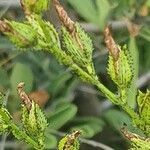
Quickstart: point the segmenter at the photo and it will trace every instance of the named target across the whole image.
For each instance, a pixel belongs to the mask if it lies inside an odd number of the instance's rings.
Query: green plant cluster
[[[136,149],[141,148],[145,150],[149,149],[150,121],[150,111],[149,107],[150,97],[150,93],[148,90],[146,93],[138,92],[137,102],[138,110],[136,111],[129,106],[127,93],[129,88],[132,83],[133,75],[134,77],[133,70],[134,69],[130,52],[126,46],[121,47],[116,44],[111,36],[109,29],[107,27],[105,40],[109,51],[109,55],[108,66],[107,70],[110,77],[118,89],[117,95],[112,92],[103,84],[99,80],[96,74],[92,58],[93,49],[93,45],[91,40],[87,34],[82,29],[79,24],[75,23],[70,19],[65,11],[58,1],[54,0],[54,4],[61,22],[62,22],[62,26],[61,35],[59,35],[54,26],[49,22],[44,20],[41,15],[43,11],[47,9],[49,0],[40,0],[33,2],[26,0],[22,0],[21,3],[26,16],[26,20],[22,23],[11,21],[5,20],[0,22],[0,30],[18,47],[22,50],[29,48],[36,50],[44,51],[54,55],[58,61],[66,66],[82,80],[93,85],[109,99],[113,103],[119,106],[130,116],[135,127],[142,131],[143,135],[136,135],[132,133],[128,132],[122,131],[129,140],[130,140],[132,147],[131,149]],[[31,144],[36,148],[42,147],[44,150],[43,141],[44,135],[43,133],[46,126],[47,125],[46,120],[38,105],[32,102],[31,107],[29,112],[26,107],[23,107],[23,120],[25,131],[20,133],[18,128],[12,123],[7,127],[8,123],[11,122],[11,118],[9,114],[5,108],[1,107],[1,111],[2,121],[2,125],[4,125],[4,131],[7,129],[12,130],[15,136],[20,140],[23,135],[23,139],[27,140],[29,141],[24,141]],[[73,150],[78,149],[77,143],[76,145],[76,140],[70,143],[67,135],[62,141],[60,145],[63,149],[69,146],[69,150]],[[42,133],[41,138],[39,138],[38,144],[31,141],[30,137],[36,137],[38,133],[38,129]],[[55,115],[49,118],[49,122],[54,119],[61,117],[56,113]],[[59,113],[64,110],[58,110],[59,115]],[[32,117],[32,123],[29,121]],[[42,123],[40,128],[39,124]],[[104,16],[100,16],[101,18]],[[28,135],[30,132],[30,136]]]
[[[39,107],[34,101],[29,101],[31,102],[31,106],[29,109],[24,103],[22,106],[22,127],[18,127],[14,122],[11,115],[10,114],[7,110],[7,109],[3,104],[3,99],[1,96],[1,104],[2,102],[0,109],[0,118],[1,134],[9,132],[11,132],[18,140],[23,141],[31,145],[33,148],[38,149],[45,149],[44,144],[45,140],[45,136],[44,133],[47,126],[47,121],[44,114],[43,113]]]

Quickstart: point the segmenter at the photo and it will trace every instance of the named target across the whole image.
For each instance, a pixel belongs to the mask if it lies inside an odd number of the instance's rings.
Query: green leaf
[[[12,90],[15,95],[17,94],[16,92],[16,88],[18,84],[18,83],[23,82],[26,84],[25,89],[26,92],[30,92],[32,88],[33,84],[33,75],[31,70],[27,65],[19,63],[16,63],[14,66],[13,71],[12,69],[12,73],[10,79],[11,86]]]
[[[57,144],[57,139],[54,135],[48,134],[44,135],[46,136],[45,144],[45,148],[48,149],[52,149],[56,148]]]
[[[60,128],[74,117],[77,112],[77,107],[75,105],[71,104],[69,104],[69,105],[61,107],[55,111],[48,117],[48,121],[49,125],[48,127],[51,129],[58,129]]]
[[[0,88],[2,86],[6,86],[6,88],[9,84],[9,78],[7,72],[8,71],[6,71],[1,68],[0,69]]]
[[[146,6],[150,7],[150,0],[147,0],[146,5]]]
[[[71,73],[70,75],[67,71],[67,73],[58,74],[55,78],[50,84],[49,87],[49,91],[55,96],[56,94],[57,96],[59,92],[63,90],[64,92],[64,88],[67,80],[69,80],[71,77]]]
[[[144,26],[140,31],[139,36],[143,38],[143,39],[148,41],[149,43],[150,39],[150,30],[149,26]]]
[[[105,112],[104,116],[108,123],[113,127],[118,130],[120,130],[123,126],[124,128],[124,124],[126,124],[130,129],[131,125],[131,120],[129,116],[125,113],[124,112],[113,109],[108,110],[107,112]]]
[[[81,16],[86,20],[90,22],[92,22],[98,24],[99,21],[98,21],[97,17],[97,13],[96,8],[92,0],[68,0],[68,1]]]
[[[110,11],[111,10],[110,5],[108,0],[96,0],[98,14],[99,26],[102,32],[103,30],[106,25],[107,21]]]
[[[80,131],[81,129],[82,133],[82,136],[86,138],[90,138],[97,134],[97,133],[101,132],[105,124],[104,123],[101,119],[94,117],[79,117],[81,118],[77,118],[73,120],[73,124],[74,124],[76,125],[72,127],[71,130],[73,131],[77,130]]]
[[[91,125],[85,124],[81,124],[83,125],[78,125],[71,128],[72,130],[71,131],[79,130],[82,131],[82,136],[86,138],[92,138],[96,133],[93,128],[95,127],[93,126],[90,124]]]
[[[137,46],[135,37],[131,37],[130,35],[129,48],[130,55],[131,55],[133,60],[132,65],[134,69],[133,70],[133,76],[132,81],[128,90],[128,97],[127,101],[129,105],[133,108],[135,107],[136,102],[137,88],[137,84],[136,84],[138,79],[139,65],[139,55]]]

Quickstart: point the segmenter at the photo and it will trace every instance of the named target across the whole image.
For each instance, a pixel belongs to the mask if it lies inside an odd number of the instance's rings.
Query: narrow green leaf
[[[52,149],[56,148],[57,144],[57,139],[54,135],[48,134],[44,135],[46,136],[45,144],[45,148],[48,149]]]
[[[125,125],[123,124],[127,124],[128,128],[130,126],[131,122],[131,120],[129,116],[125,113],[124,112],[113,109],[111,109],[107,111],[104,115],[105,118],[109,124],[113,127],[118,130],[119,128],[119,130]]]
[[[129,50],[130,54],[131,55],[133,60],[132,64],[133,68],[133,74],[132,72],[133,76],[132,81],[128,90],[128,97],[127,101],[129,105],[133,108],[135,107],[136,102],[137,88],[137,84],[136,84],[138,79],[139,65],[139,55],[137,46],[135,37],[130,36],[129,46]]]
[[[148,41],[150,41],[150,28],[146,26],[147,27],[143,27],[140,31],[139,36]]]
[[[66,73],[58,74],[52,82],[51,82],[49,86],[49,90],[53,95],[53,96],[57,95],[61,90],[62,92],[62,88],[64,90],[65,85],[66,81],[70,79],[71,75],[71,73],[70,75],[67,71]]]
[[[91,138],[92,137],[98,133],[101,132],[105,124],[104,123],[101,119],[94,117],[80,117],[73,120],[74,125],[75,124],[71,129],[72,131],[77,130],[81,130],[82,132],[82,136],[87,138]]]
[[[73,118],[77,112],[77,107],[75,105],[71,104],[65,107],[64,105],[63,107],[58,109],[58,110],[53,112],[50,116],[49,118],[48,116],[48,120],[49,126],[47,126],[51,129],[59,129],[61,127]]]

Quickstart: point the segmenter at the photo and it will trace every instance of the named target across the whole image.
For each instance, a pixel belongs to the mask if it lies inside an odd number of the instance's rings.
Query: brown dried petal
[[[136,37],[139,33],[139,31],[141,27],[138,25],[128,21],[127,21],[126,25],[127,23],[127,28],[131,36]]]
[[[11,29],[7,22],[3,21],[0,20],[0,31],[3,32],[11,32]]]
[[[115,42],[111,34],[109,27],[107,26],[104,31],[104,40],[107,48],[114,59],[116,62],[118,60],[120,49]]]
[[[64,26],[65,26],[70,33],[71,33],[75,30],[75,26],[73,21],[69,18],[67,13],[59,2],[58,0],[52,0],[54,1],[54,5],[59,17],[59,18]]]
[[[31,105],[31,101],[28,96],[25,92],[23,88],[24,88],[25,85],[24,82],[22,82],[18,84],[17,88],[18,94],[20,98],[29,110],[30,110],[32,103]]]

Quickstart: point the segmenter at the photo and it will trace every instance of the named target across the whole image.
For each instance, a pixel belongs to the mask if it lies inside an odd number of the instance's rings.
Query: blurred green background
[[[47,53],[27,51],[20,51],[10,43],[8,39],[4,35],[0,34],[0,91],[5,94],[8,109],[14,117],[14,120],[19,126],[20,122],[20,101],[16,92],[16,87],[19,82],[24,81],[26,85],[25,88],[26,91],[32,99],[36,99],[38,104],[41,106],[47,115],[49,123],[49,126],[46,133],[47,139],[47,149],[57,149],[56,146],[62,132],[64,133],[68,133],[73,130],[80,129],[83,131],[82,138],[84,138],[108,145],[116,150],[124,150],[128,149],[129,143],[125,140],[121,134],[120,129],[125,123],[132,132],[134,130],[130,118],[119,108],[113,105],[100,94],[93,86],[83,83],[70,73],[70,70],[57,62],[54,57]],[[106,67],[107,65],[108,53],[104,43],[103,31],[105,26],[109,24],[111,27],[114,39],[120,46],[127,45],[133,58],[134,72],[134,78],[128,93],[128,102],[130,106],[136,108],[135,97],[136,97],[137,87],[144,91],[148,88],[150,88],[150,0],[61,0],[62,3],[72,20],[79,22],[81,25],[87,32],[93,41],[94,47],[93,59],[97,73],[101,81],[114,92],[118,92],[107,74]],[[24,15],[18,1],[16,0],[0,0],[0,16],[1,20],[5,18],[11,20],[16,20],[20,21],[24,19]],[[13,138],[11,134],[1,136],[0,149],[11,149],[15,150],[19,149],[31,149],[26,145],[20,143]],[[49,10],[43,14],[45,19],[53,23],[60,33],[60,24],[58,18],[51,2],[50,3]],[[102,149],[83,142],[81,145],[81,150],[98,150]]]

